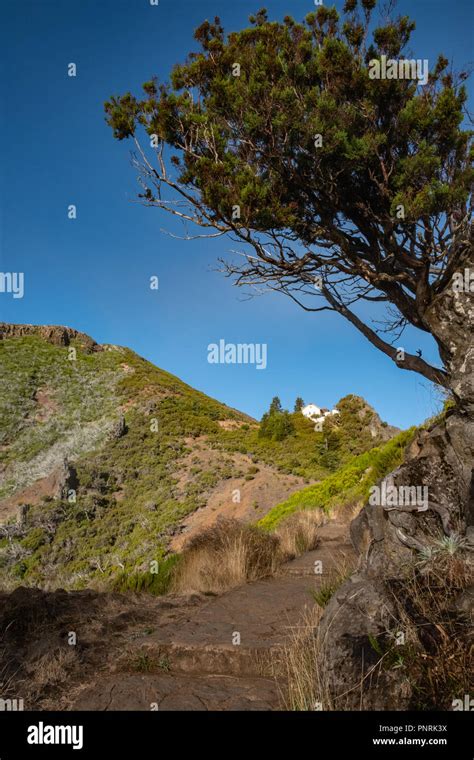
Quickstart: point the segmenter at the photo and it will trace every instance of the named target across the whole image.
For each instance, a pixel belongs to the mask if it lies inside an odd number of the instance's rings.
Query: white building
[[[313,422],[317,424],[322,423],[326,417],[330,416],[339,415],[340,413],[338,409],[329,410],[325,408],[320,408],[314,404],[309,404],[301,409],[302,414]]]
[[[321,409],[314,404],[308,404],[301,409],[302,414],[306,417],[312,420],[316,418],[321,416]]]

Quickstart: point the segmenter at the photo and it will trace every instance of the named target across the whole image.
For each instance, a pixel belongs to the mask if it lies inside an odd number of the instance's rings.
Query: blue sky
[[[204,392],[259,418],[276,393],[288,407],[298,395],[323,406],[331,406],[350,392],[364,396],[388,422],[403,427],[420,422],[435,411],[439,396],[425,379],[398,369],[340,317],[328,313],[309,315],[283,296],[267,295],[250,301],[211,267],[233,247],[229,240],[182,242],[161,231],[183,234],[180,226],[167,216],[133,202],[138,187],[128,158],[131,145],[115,141],[104,120],[103,103],[111,95],[138,88],[153,75],[165,80],[170,69],[195,47],[192,30],[203,20],[219,14],[227,30],[245,27],[248,15],[265,4],[274,19],[290,13],[300,20],[313,8],[312,0],[161,0],[157,8],[145,0],[0,0],[2,14],[0,88],[0,271],[25,272],[25,297],[14,300],[10,294],[0,294],[0,320],[15,322],[65,324],[87,332],[98,341],[125,345]],[[399,0],[399,10],[414,17],[418,26],[411,46],[417,57],[432,60],[442,51],[460,67],[472,59],[473,14],[470,0]],[[222,338],[234,342],[268,343],[268,368],[259,372],[254,366],[208,364],[207,345]],[[410,352],[422,347],[426,359],[437,362],[436,351],[428,338],[409,332],[401,342]],[[67,205],[76,204],[79,216],[74,222],[67,218]],[[77,78],[67,77],[67,64],[75,61],[78,71]],[[159,291],[149,290],[149,277],[159,276]]]

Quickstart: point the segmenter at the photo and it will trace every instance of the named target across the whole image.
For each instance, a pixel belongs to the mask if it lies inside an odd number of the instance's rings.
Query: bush
[[[158,573],[149,572],[143,573],[132,573],[122,572],[115,581],[114,586],[114,590],[120,592],[132,591],[135,592],[147,592],[154,595],[164,595],[169,591],[172,581],[173,576],[180,560],[180,555],[175,554],[168,557],[164,560],[158,562]]]
[[[405,448],[415,436],[416,428],[401,433],[384,445],[353,458],[344,466],[336,472],[328,476],[316,484],[295,493],[285,501],[271,509],[263,519],[257,524],[264,529],[272,530],[292,514],[300,510],[320,509],[328,513],[336,506],[340,507],[358,501],[362,502],[368,498],[370,487],[398,466],[403,460]]]
[[[21,542],[22,547],[28,550],[35,551],[46,542],[47,538],[47,534],[45,530],[40,527],[36,527],[29,531],[28,535],[24,538]]]
[[[319,511],[307,511],[295,513],[280,526],[275,532],[275,534],[279,540],[282,553],[289,559],[297,557],[317,547],[318,543],[318,528],[324,523],[325,519],[324,513]]]
[[[286,411],[274,411],[263,415],[259,431],[259,437],[261,437],[276,441],[282,441],[290,435],[294,433],[294,426],[290,414]]]
[[[248,526],[231,519],[221,519],[213,526],[194,537],[184,550],[173,578],[172,590],[182,593],[194,592],[211,593],[219,593],[243,583],[272,575],[282,558],[278,538],[270,535],[253,526]]]

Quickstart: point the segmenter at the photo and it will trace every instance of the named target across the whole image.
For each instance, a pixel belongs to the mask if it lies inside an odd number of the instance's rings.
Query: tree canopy
[[[194,222],[206,236],[230,236],[240,247],[232,258],[222,263],[225,273],[234,277],[237,285],[283,292],[308,311],[334,310],[344,316],[377,347],[403,368],[417,371],[434,382],[449,386],[450,340],[433,324],[431,304],[448,290],[454,274],[466,262],[472,247],[472,132],[463,126],[466,106],[465,73],[456,74],[442,55],[431,64],[426,85],[412,79],[375,79],[369,75],[370,60],[406,57],[414,24],[407,16],[372,18],[377,0],[346,0],[343,13],[322,5],[299,23],[289,16],[272,22],[264,8],[250,18],[250,27],[226,35],[219,19],[204,22],[194,33],[200,48],[172,70],[170,82],[146,81],[141,98],[128,93],[113,97],[105,104],[106,118],[117,139],[135,139],[134,165],[138,167],[142,202],[177,216],[187,225]],[[435,336],[445,368],[432,367],[421,356],[406,352],[401,356],[394,344],[408,324]],[[359,304],[387,304],[382,326],[360,313]],[[138,139],[141,129],[148,135],[149,146]]]
[[[272,400],[268,412],[264,413],[260,424],[259,433],[259,437],[266,438],[277,441],[281,441],[295,432],[294,425],[288,411],[283,409],[279,397],[275,396]]]

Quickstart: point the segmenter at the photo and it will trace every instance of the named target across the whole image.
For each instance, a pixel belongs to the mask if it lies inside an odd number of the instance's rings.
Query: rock
[[[70,346],[71,340],[75,340],[87,354],[93,351],[101,351],[102,347],[100,346],[89,336],[72,328],[61,326],[51,325],[14,324],[8,323],[0,323],[0,339],[36,335],[40,337],[44,340],[54,345],[61,346]]]
[[[471,525],[467,528],[466,533],[466,544],[468,549],[473,550],[474,550],[474,526],[472,525]]]
[[[78,485],[77,472],[73,465],[70,464],[66,457],[64,459],[62,465],[57,474],[53,496],[55,498],[66,500],[68,498],[70,490],[77,490]]]
[[[405,577],[407,568],[413,565],[419,551],[446,535],[460,533],[465,539],[465,548],[474,548],[473,452],[474,448],[473,422],[460,412],[455,412],[429,430],[420,431],[406,453],[406,461],[389,476],[395,486],[426,486],[428,490],[428,510],[422,511],[366,505],[349,527],[353,545],[360,555],[358,570],[335,594],[325,609],[321,622],[321,631],[327,633],[327,644],[324,656],[324,668],[336,700],[336,709],[370,710],[385,709],[409,709],[412,697],[409,685],[400,669],[385,670],[371,669],[380,657],[371,644],[375,639],[383,643],[396,633],[397,617],[388,580],[397,582]],[[474,605],[473,589],[469,588],[452,601],[453,608],[464,619],[472,620]]]
[[[325,678],[329,685],[335,710],[403,710],[408,708],[411,692],[408,682],[401,680],[398,671],[385,669],[379,665],[383,652],[393,645],[393,641],[386,634],[392,628],[395,615],[394,603],[387,595],[383,584],[377,581],[369,581],[360,574],[355,574],[336,592],[327,606],[320,625],[320,639],[323,643],[322,659],[325,667]]]
[[[468,622],[472,625],[474,622],[474,584],[473,584],[459,595],[455,601],[454,606],[455,610]]]
[[[365,554],[370,544],[371,537],[367,515],[367,511],[361,510],[355,519],[350,523],[350,537],[354,548],[359,555]]]
[[[121,415],[114,425],[111,431],[110,436],[111,439],[118,439],[125,435],[128,429],[126,425],[125,419],[123,415]]]
[[[411,514],[407,512],[399,512],[394,510],[388,513],[388,517],[391,523],[397,527],[402,528],[404,532],[408,533],[409,535],[413,535],[416,530],[416,525],[417,525],[415,517]]]
[[[17,522],[19,526],[23,527],[25,524],[27,519],[27,515],[29,511],[30,507],[30,505],[26,504],[21,504],[18,509],[17,518]]]

